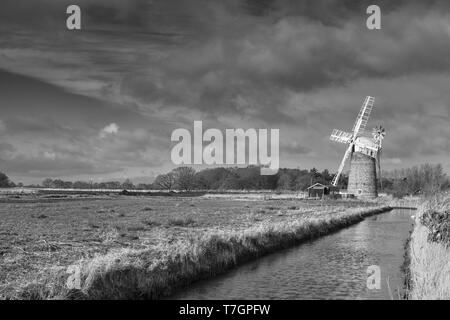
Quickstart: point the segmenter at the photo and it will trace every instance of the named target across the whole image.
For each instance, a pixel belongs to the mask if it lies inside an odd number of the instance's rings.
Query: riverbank
[[[409,247],[410,263],[410,286],[408,298],[413,300],[450,299],[450,246],[443,242],[431,242],[429,237],[430,231],[423,223],[421,217],[430,210],[437,212],[448,212],[450,209],[450,194],[445,195],[440,195],[423,203],[419,208],[415,217],[415,226],[411,238]]]
[[[22,198],[6,199],[0,207],[0,275],[0,299],[43,299],[57,296],[56,292],[63,292],[68,278],[67,269],[82,262],[88,262],[107,255],[121,255],[125,252],[147,251],[150,261],[164,260],[168,251],[172,251],[177,244],[188,246],[209,235],[226,234],[241,234],[250,229],[263,226],[286,225],[329,218],[350,209],[362,210],[387,205],[357,200],[317,200],[305,201],[291,200],[215,199],[175,197],[138,197],[117,195],[113,197],[72,199],[68,201],[60,198],[44,198],[38,197],[32,201]],[[78,287],[76,282],[70,287]]]
[[[27,296],[36,296],[36,290],[42,298],[75,299],[157,299],[171,294],[176,290],[197,280],[209,278],[224,272],[235,266],[264,255],[338,230],[361,221],[366,217],[391,210],[391,207],[366,207],[349,209],[316,218],[298,219],[276,222],[262,222],[246,229],[237,231],[209,230],[202,234],[194,234],[172,244],[155,249],[137,250],[124,249],[88,260],[82,260],[68,268],[76,275],[74,283],[79,283],[79,289],[67,290],[67,277],[60,270],[43,290],[44,287],[29,287]]]

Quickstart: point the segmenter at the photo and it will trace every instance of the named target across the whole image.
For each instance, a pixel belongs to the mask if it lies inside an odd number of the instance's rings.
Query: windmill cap
[[[356,140],[356,145],[357,143],[360,147],[361,146],[373,149],[378,149],[378,145],[372,138],[366,137],[358,137]]]

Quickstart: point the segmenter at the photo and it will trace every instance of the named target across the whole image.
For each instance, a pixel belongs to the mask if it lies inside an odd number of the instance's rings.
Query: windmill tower
[[[350,156],[350,172],[347,192],[361,198],[374,198],[378,196],[377,173],[377,166],[380,174],[381,171],[380,161],[381,155],[381,143],[385,135],[385,130],[381,126],[373,129],[372,134],[372,138],[365,135],[364,131],[374,104],[374,97],[367,96],[357,117],[351,133],[335,129],[332,132],[330,139],[337,142],[347,144],[348,146],[340,165],[337,173],[332,180],[332,185],[337,186],[341,174],[347,160]]]

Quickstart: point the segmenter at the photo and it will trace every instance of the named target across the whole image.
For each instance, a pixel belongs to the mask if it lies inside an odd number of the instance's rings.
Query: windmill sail
[[[375,98],[370,96],[367,96],[363,104],[355,122],[352,130],[354,138],[362,132],[364,131],[374,104]]]
[[[335,186],[337,186],[338,181],[343,170],[347,159],[351,153],[353,147],[353,143],[351,144],[350,144],[345,153],[340,165],[337,173],[334,177],[332,181],[332,185]]]
[[[335,129],[334,129],[330,137],[330,140],[342,143],[348,143],[351,141],[353,134],[351,133],[345,132],[341,130]]]

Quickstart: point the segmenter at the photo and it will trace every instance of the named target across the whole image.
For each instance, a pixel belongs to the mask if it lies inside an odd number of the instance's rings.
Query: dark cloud
[[[42,150],[61,157],[71,157],[95,167],[104,160],[116,167],[158,165],[168,161],[170,131],[178,127],[190,127],[193,120],[205,120],[210,127],[269,127],[282,129],[282,154],[303,156],[308,164],[315,165],[322,153],[338,158],[339,146],[329,145],[328,136],[332,128],[350,129],[365,95],[375,95],[377,100],[370,124],[381,123],[387,128],[389,136],[385,144],[385,152],[391,159],[404,158],[413,159],[426,154],[438,156],[448,155],[449,132],[442,121],[449,118],[450,29],[448,1],[369,1],[307,0],[157,1],[81,0],[77,2],[82,8],[84,30],[76,32],[65,31],[65,8],[71,1],[4,0],[0,4],[0,104],[2,109],[0,131],[7,132],[7,142],[19,151],[30,144],[30,137],[36,137]],[[366,7],[376,3],[382,8],[382,30],[370,31],[365,27]],[[118,123],[119,134],[101,143],[97,141],[99,131],[111,123]],[[74,147],[70,151],[60,147],[68,142]]]

